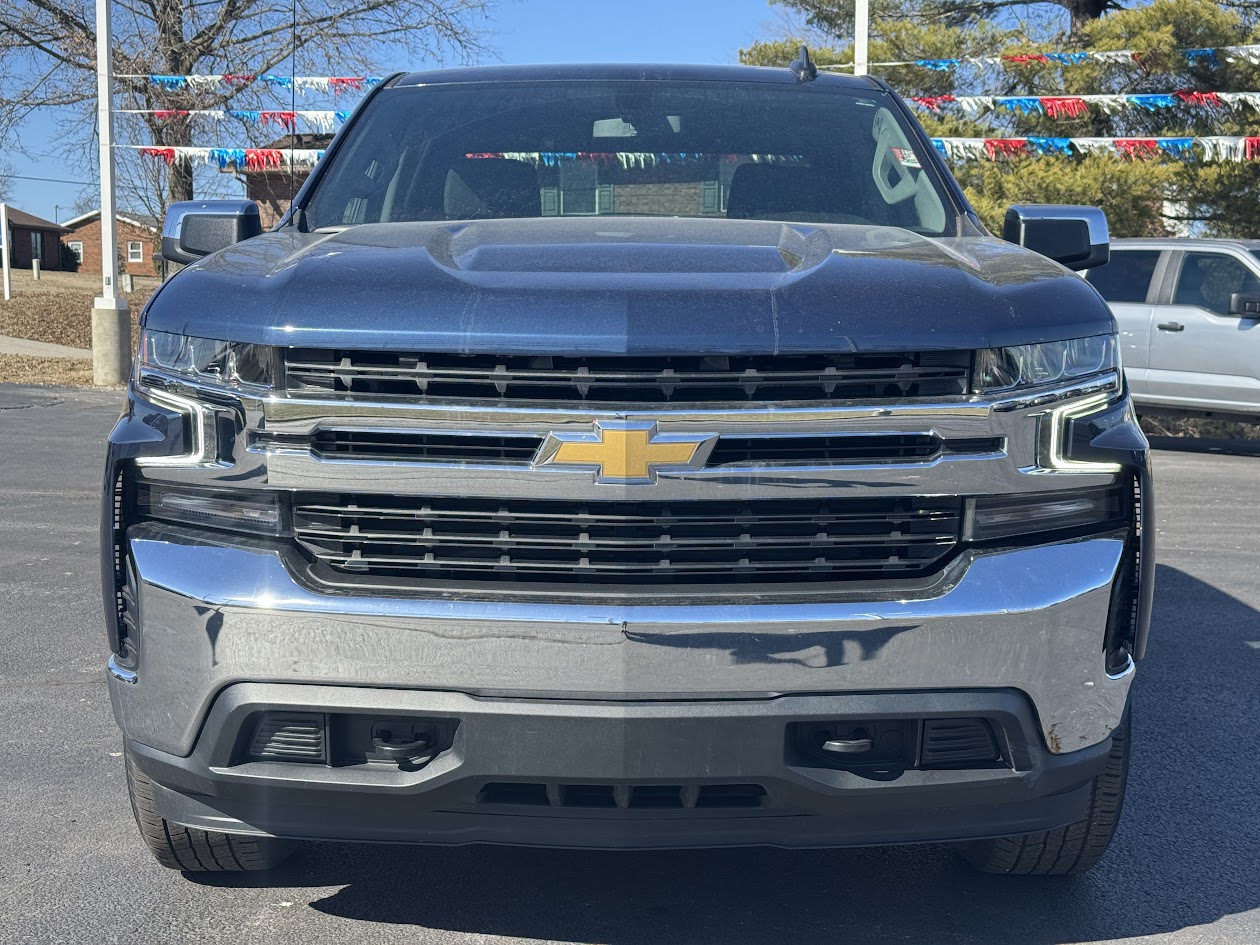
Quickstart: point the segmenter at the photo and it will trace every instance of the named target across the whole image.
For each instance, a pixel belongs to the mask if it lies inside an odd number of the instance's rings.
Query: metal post
[[[3,299],[8,302],[11,298],[10,245],[10,234],[8,220],[8,208],[6,204],[0,202],[0,238],[3,242],[0,252],[0,265],[3,271]]]
[[[868,50],[869,36],[869,0],[855,0],[854,71],[854,75],[866,75],[868,71],[868,64],[869,54]]]
[[[113,141],[113,110],[112,36],[110,16],[110,0],[96,0],[97,77],[98,83],[98,125],[100,157],[101,236],[102,258],[102,296],[95,300],[92,315],[92,356],[94,385],[103,386],[125,383],[130,372],[131,348],[130,314],[126,300],[118,297],[116,291],[118,268],[116,235],[115,176]]]

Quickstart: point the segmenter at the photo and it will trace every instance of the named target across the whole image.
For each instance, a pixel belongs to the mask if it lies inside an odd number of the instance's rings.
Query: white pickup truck
[[[1084,274],[1111,306],[1118,324],[1123,363],[1134,402],[1139,412],[1260,420],[1260,241],[1154,238],[1113,240],[1110,263]]]

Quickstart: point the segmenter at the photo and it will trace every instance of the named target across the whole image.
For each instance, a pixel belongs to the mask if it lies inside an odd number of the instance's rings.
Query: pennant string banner
[[[279,170],[312,168],[324,154],[323,149],[216,148],[121,145],[169,165],[203,164],[216,166],[222,170],[232,167],[241,170]]]
[[[121,79],[144,80],[167,91],[183,90],[202,91],[221,90],[225,88],[237,88],[261,83],[285,90],[295,90],[301,93],[311,92],[338,95],[348,91],[363,91],[380,84],[384,77],[327,77],[238,74],[208,75],[161,75],[119,74],[114,78]]]
[[[1224,136],[1125,138],[1079,137],[1030,137],[1020,138],[932,138],[933,144],[943,156],[952,161],[1011,158],[1048,155],[1109,154],[1131,160],[1146,160],[1166,157],[1184,161],[1231,162],[1260,160],[1260,136]]]
[[[1234,109],[1246,106],[1260,113],[1260,92],[1206,92],[1184,90],[1171,93],[1133,94],[1128,95],[1094,94],[1063,96],[963,96],[948,95],[915,97],[909,99],[923,109],[940,114],[952,107],[960,109],[970,116],[999,109],[1019,112],[1024,115],[1043,114],[1055,119],[1085,117],[1092,106],[1108,114],[1137,109],[1153,112],[1163,109],[1185,106],[1207,110]]]
[[[169,110],[115,109],[115,113],[149,115],[163,122],[179,118],[202,118],[218,121],[234,120],[263,127],[275,126],[291,132],[296,131],[299,123],[315,132],[329,133],[349,118],[350,111],[299,110],[295,111],[221,110]]]
[[[1186,161],[1237,162],[1260,160],[1260,136],[1225,136],[1126,138],[1074,137],[1030,137],[1016,138],[934,138],[931,143],[950,161],[1014,159],[1053,155],[1108,154],[1131,160],[1169,158]],[[169,165],[200,164],[243,170],[311,169],[323,156],[323,149],[216,148],[121,145]],[[467,154],[468,158],[517,160],[550,166],[572,161],[615,161],[626,167],[644,167],[661,163],[686,162],[706,156],[687,153],[618,152],[600,153],[574,152],[489,152]],[[767,163],[792,163],[804,160],[799,155],[753,155],[756,160]]]
[[[1106,50],[1102,51],[1035,52],[960,58],[901,60],[868,63],[869,67],[894,67],[915,66],[940,71],[949,71],[961,65],[1025,65],[1039,63],[1072,66],[1092,61],[1110,63],[1141,62],[1143,54],[1133,50]],[[1260,64],[1260,44],[1252,44],[1200,49],[1182,49],[1177,51],[1189,62],[1219,65],[1221,61]],[[851,62],[818,66],[823,69],[847,70],[854,68]]]

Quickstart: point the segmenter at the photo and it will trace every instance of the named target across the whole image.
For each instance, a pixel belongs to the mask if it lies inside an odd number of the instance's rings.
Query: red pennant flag
[[[1219,93],[1212,91],[1204,92],[1181,90],[1174,93],[1177,98],[1191,105],[1207,107],[1223,107],[1224,103],[1219,97]]]
[[[1088,114],[1088,108],[1084,99],[1073,97],[1042,97],[1040,100],[1048,116],[1056,119],[1066,117],[1081,117]]]
[[[290,131],[294,130],[297,120],[297,116],[296,112],[290,111],[262,111],[260,114],[260,121],[263,127],[274,123],[281,125],[286,129]]]
[[[140,152],[147,156],[162,159],[166,165],[173,165],[175,158],[175,149],[172,147],[143,147]]]
[[[347,89],[362,90],[364,87],[365,79],[362,77],[329,77],[329,89],[336,95]]]
[[[280,169],[282,162],[282,151],[275,149],[245,149],[246,168],[253,170]]]
[[[947,94],[945,95],[931,96],[913,97],[913,101],[934,112],[939,112],[941,104],[951,103],[957,100],[954,95]]]
[[[984,146],[991,160],[995,159],[1000,155],[1007,156],[1022,155],[1027,153],[1026,146],[1026,138],[1014,138],[1012,139],[985,139]]]
[[[1160,153],[1157,141],[1153,139],[1132,139],[1116,138],[1115,143],[1116,148],[1122,155],[1131,159],[1148,158]]]
[[[163,121],[176,117],[189,115],[189,111],[185,110],[155,110],[153,113],[154,117]]]
[[[1260,137],[1248,137],[1245,139],[1244,152],[1244,156],[1246,160],[1253,160],[1260,156]]]
[[[1049,57],[1044,54],[1036,53],[1032,54],[1004,55],[1000,57],[1004,61],[1019,64],[1026,64],[1034,62],[1050,62]]]
[[[222,81],[227,84],[248,84],[255,81],[256,75],[236,74],[226,74],[222,76]]]

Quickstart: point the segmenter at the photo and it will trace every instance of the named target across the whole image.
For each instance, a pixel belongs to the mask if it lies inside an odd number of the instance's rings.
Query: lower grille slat
[[[784,582],[917,576],[938,567],[960,542],[962,500],[931,498],[770,500],[674,503],[646,502],[587,503],[576,507],[546,500],[300,496],[294,502],[293,517],[296,540],[313,559],[334,571],[350,574],[417,579],[550,582],[668,583],[678,581]]]

